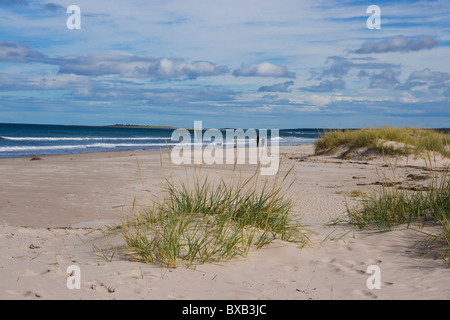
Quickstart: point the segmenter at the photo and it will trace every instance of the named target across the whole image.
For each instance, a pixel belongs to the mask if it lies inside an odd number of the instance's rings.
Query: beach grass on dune
[[[401,224],[405,224],[409,225],[415,221],[421,223],[429,221],[436,222],[450,217],[450,181],[448,176],[449,172],[446,170],[430,180],[427,186],[423,190],[419,191],[408,189],[401,189],[386,183],[380,188],[379,192],[374,191],[362,199],[362,206],[357,210],[350,210],[348,211],[351,222],[360,227],[373,225],[382,230],[389,230]]]
[[[435,168],[436,155],[439,154],[446,158],[450,158],[450,151],[449,147],[450,135],[446,133],[441,133],[431,129],[403,128],[390,127],[386,126],[378,129],[334,130],[327,132],[315,142],[315,154],[321,154],[327,152],[333,153],[340,151],[340,158],[350,158],[360,149],[373,152],[382,156],[386,164],[382,172],[378,172],[382,182],[379,190],[373,190],[370,194],[363,193],[358,206],[347,208],[349,223],[361,229],[368,229],[380,231],[388,231],[405,224],[409,229],[413,224],[415,230],[423,232],[423,226],[431,224],[437,226],[440,231],[436,234],[428,234],[423,242],[433,242],[433,252],[438,252],[448,266],[448,259],[450,255],[450,169],[444,166],[444,170]],[[428,172],[427,183],[419,188],[400,188],[396,176],[398,157],[411,155],[423,158]]]
[[[437,252],[443,259],[448,268],[448,260],[450,254],[450,170],[447,166],[444,170],[437,170],[429,165],[431,174],[424,188],[418,190],[405,188],[399,188],[394,179],[384,175],[384,182],[381,186],[379,191],[373,191],[371,194],[363,196],[359,206],[352,208],[348,207],[347,211],[350,224],[354,225],[361,229],[369,229],[383,231],[389,231],[401,225],[405,225],[409,228],[414,224],[414,229],[423,233],[422,229],[426,225],[431,225],[438,226],[441,231],[436,234],[428,234],[423,243],[433,243],[433,252]],[[395,173],[395,166],[390,162],[389,168],[394,176]]]
[[[127,254],[142,261],[175,268],[182,262],[188,266],[200,263],[222,261],[235,257],[247,255],[251,248],[261,248],[271,243],[276,239],[295,242],[302,246],[308,242],[304,227],[292,217],[292,204],[290,199],[286,197],[286,192],[289,188],[284,182],[290,170],[279,184],[277,176],[272,183],[265,182],[258,186],[258,172],[245,181],[231,182],[221,181],[214,183],[199,174],[194,174],[194,178],[184,182],[174,183],[173,177],[166,179],[161,198],[155,200],[143,207],[134,206],[135,214],[130,217],[125,217],[120,228],[125,241]]]
[[[417,155],[421,153],[430,151],[439,153],[446,157],[450,157],[450,151],[449,147],[450,139],[450,134],[441,133],[431,129],[405,128],[399,128],[387,126],[375,129],[370,128],[354,130],[331,130],[324,133],[322,137],[315,142],[315,150],[317,155],[326,152],[336,152],[341,146],[347,149],[340,155],[344,158],[351,157],[353,151],[360,148],[367,148],[368,151],[376,151],[388,155],[398,155],[402,156]]]

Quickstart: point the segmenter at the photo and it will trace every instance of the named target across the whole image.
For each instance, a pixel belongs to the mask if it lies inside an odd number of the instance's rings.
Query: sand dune
[[[104,246],[106,241],[100,227],[120,222],[123,214],[127,214],[135,196],[137,202],[143,204],[148,196],[158,196],[161,191],[161,174],[184,178],[185,166],[172,167],[165,153],[162,170],[159,152],[138,152],[144,186],[141,182],[135,155],[130,152],[50,156],[34,162],[29,159],[0,159],[0,269],[0,299],[295,299],[450,299],[450,289],[448,282],[450,270],[444,267],[442,259],[431,255],[423,256],[426,249],[412,246],[424,236],[404,227],[385,233],[355,230],[345,225],[327,225],[331,221],[346,218],[346,205],[357,205],[359,198],[352,196],[352,191],[369,192],[380,178],[375,171],[384,167],[384,159],[358,160],[341,160],[330,155],[314,156],[312,145],[280,148],[284,173],[293,165],[292,178],[296,180],[288,195],[293,198],[295,214],[310,231],[311,245],[301,248],[291,243],[277,241],[269,247],[259,250],[252,250],[247,257],[214,264],[204,264],[191,268],[169,269],[154,265],[128,261],[110,253],[103,257],[95,248]],[[411,159],[398,162],[398,177],[405,183],[418,184],[419,180],[405,179],[409,173],[420,177],[428,172],[422,159]],[[201,172],[213,179],[231,179],[233,165],[204,165]],[[80,266],[81,274],[81,289],[67,289],[67,268],[72,265]],[[368,266],[379,266],[381,283],[381,289],[371,289],[367,286]],[[249,176],[255,171],[253,166],[243,164],[240,168],[243,176]],[[113,245],[122,242],[119,236],[110,235],[108,239]],[[446,165],[441,160],[436,166]]]

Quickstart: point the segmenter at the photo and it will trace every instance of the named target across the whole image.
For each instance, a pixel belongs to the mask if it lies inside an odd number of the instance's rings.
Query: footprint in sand
[[[364,273],[366,272],[362,270],[361,271],[361,266],[365,264],[364,263],[351,260],[347,260],[339,264],[336,264],[344,270],[348,272],[354,272],[359,274]]]
[[[91,289],[97,292],[110,293],[114,293],[115,291],[115,289],[113,287],[109,287],[102,283],[97,281],[92,281],[94,282],[90,287]]]
[[[288,272],[296,272],[301,268],[298,266],[293,265],[291,266],[285,266],[283,267],[283,271]]]
[[[328,257],[324,257],[326,258],[317,259],[310,261],[311,264],[318,265],[324,265],[333,263],[337,260],[334,258]]]
[[[345,263],[348,264],[348,265],[353,267],[354,266],[360,266],[365,264],[362,262],[358,262],[354,260],[346,260]]]
[[[46,275],[52,271],[50,269],[46,269],[39,272],[37,271],[26,268],[24,269],[22,269],[18,270],[18,272],[19,276],[23,277],[27,277],[42,276]]]
[[[374,258],[369,258],[365,263],[365,264],[370,265],[374,265],[382,263],[382,260]]]
[[[363,298],[376,299],[377,299],[377,295],[376,295],[372,292],[365,290],[363,290],[357,289],[352,292],[355,294]]]
[[[24,298],[34,299],[38,299],[42,297],[42,294],[27,290],[28,291],[21,291],[11,290],[7,290],[6,293],[15,296],[20,296]]]
[[[327,267],[328,268],[335,273],[340,273],[338,274],[347,273],[351,273],[364,274],[367,272],[361,267],[365,264],[363,262],[359,262],[352,260],[346,260],[341,262],[335,258],[327,257],[315,260],[314,260],[309,263],[319,266]]]

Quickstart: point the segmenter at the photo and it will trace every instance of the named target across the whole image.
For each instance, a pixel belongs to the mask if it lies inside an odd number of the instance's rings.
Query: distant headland
[[[125,124],[115,124],[113,125],[105,125],[105,127],[118,127],[137,128],[147,128],[168,129],[177,129],[177,127],[169,126],[159,126],[143,125]]]

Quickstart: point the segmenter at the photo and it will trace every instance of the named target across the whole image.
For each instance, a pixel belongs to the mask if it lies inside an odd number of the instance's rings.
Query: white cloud
[[[269,62],[263,62],[261,63],[257,63],[250,65],[244,65],[237,69],[233,71],[233,75],[237,77],[241,76],[246,77],[264,77],[287,78],[295,78],[295,73],[290,71],[284,66],[280,66],[273,64]]]

